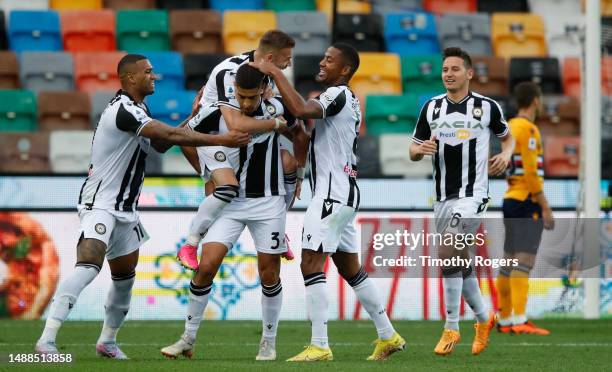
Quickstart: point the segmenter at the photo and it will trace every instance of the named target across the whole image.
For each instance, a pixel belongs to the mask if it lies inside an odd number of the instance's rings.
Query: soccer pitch
[[[452,355],[445,357],[434,356],[433,349],[441,333],[443,323],[430,321],[395,321],[395,327],[407,341],[407,349],[392,356],[390,360],[382,362],[369,362],[364,359],[374,350],[371,341],[377,337],[372,323],[367,321],[332,321],[328,326],[334,362],[290,363],[283,361],[297,353],[309,342],[310,328],[307,322],[281,321],[277,343],[278,360],[274,362],[256,362],[254,358],[257,352],[262,324],[257,321],[203,321],[193,359],[166,360],[159,352],[160,348],[176,341],[183,329],[183,322],[171,321],[128,321],[119,333],[118,340],[131,361],[117,361],[102,359],[96,356],[94,346],[103,322],[67,321],[59,334],[58,345],[62,353],[71,353],[75,361],[68,365],[10,364],[6,362],[9,353],[31,353],[43,327],[43,322],[2,320],[0,324],[0,371],[31,370],[54,368],[68,368],[81,371],[188,371],[201,370],[222,371],[333,371],[382,371],[415,370],[455,371],[470,370],[520,370],[555,371],[566,370],[607,371],[612,363],[612,329],[610,320],[541,320],[537,324],[551,330],[550,336],[506,335],[493,331],[489,348],[480,356],[471,356],[470,351],[474,333],[472,322],[461,322],[462,340]]]

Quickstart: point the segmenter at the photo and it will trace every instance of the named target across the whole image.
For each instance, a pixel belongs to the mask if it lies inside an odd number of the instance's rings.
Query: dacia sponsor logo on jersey
[[[448,122],[442,121],[444,122],[431,121],[430,126],[431,130],[448,128],[449,129],[484,129],[483,125],[477,121],[471,121],[459,120],[452,122]]]

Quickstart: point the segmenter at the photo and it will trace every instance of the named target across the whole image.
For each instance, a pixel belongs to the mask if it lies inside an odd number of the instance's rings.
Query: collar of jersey
[[[458,105],[464,102],[468,99],[472,97],[472,92],[470,91],[468,91],[468,93],[461,101],[457,102],[452,101],[448,96],[448,94],[445,95],[445,98],[449,104],[456,105]]]
[[[122,89],[119,89],[116,94],[116,96],[120,95],[124,95],[129,98],[129,99],[135,103],[136,103],[135,99],[127,92]]]

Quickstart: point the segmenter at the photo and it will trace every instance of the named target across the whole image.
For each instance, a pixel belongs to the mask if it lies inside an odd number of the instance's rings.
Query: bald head
[[[122,76],[129,72],[133,73],[136,69],[136,63],[139,61],[148,59],[145,55],[135,54],[126,54],[119,62],[117,68],[117,72],[119,77],[123,80]]]
[[[118,62],[117,70],[123,91],[124,90],[128,91],[133,97],[144,97],[154,93],[155,84],[154,81],[158,78],[153,72],[153,68],[146,56],[137,54],[127,54]]]

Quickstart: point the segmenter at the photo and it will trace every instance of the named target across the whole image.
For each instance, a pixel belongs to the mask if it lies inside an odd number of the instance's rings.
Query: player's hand
[[[549,230],[553,230],[554,228],[555,222],[553,216],[552,211],[550,207],[547,207],[542,209],[542,214],[544,229]]]
[[[274,97],[275,94],[273,89],[269,86],[271,85],[267,85],[262,96],[262,99],[267,100]]]
[[[231,130],[224,134],[219,136],[220,138],[221,146],[230,147],[240,147],[248,144],[251,138],[249,134],[247,133],[235,130]]]
[[[288,124],[286,120],[283,116],[279,116],[275,118],[277,121],[279,125],[279,126],[274,128],[274,130],[278,131],[282,131],[281,132],[287,129],[288,128]]]
[[[250,62],[249,65],[250,65],[263,73],[267,75],[270,75],[278,69],[273,63],[262,59],[258,61]]]
[[[198,92],[197,96],[195,97],[193,102],[192,103],[191,117],[195,117],[197,114],[201,106],[200,101],[203,95],[204,89],[204,87],[202,87]]]
[[[425,141],[417,147],[417,153],[423,155],[435,155],[437,152],[437,143],[435,142],[436,138],[437,137],[433,136],[430,139]]]
[[[503,174],[508,167],[510,160],[510,156],[503,153],[501,153],[494,156],[489,159],[489,174],[497,176]]]

